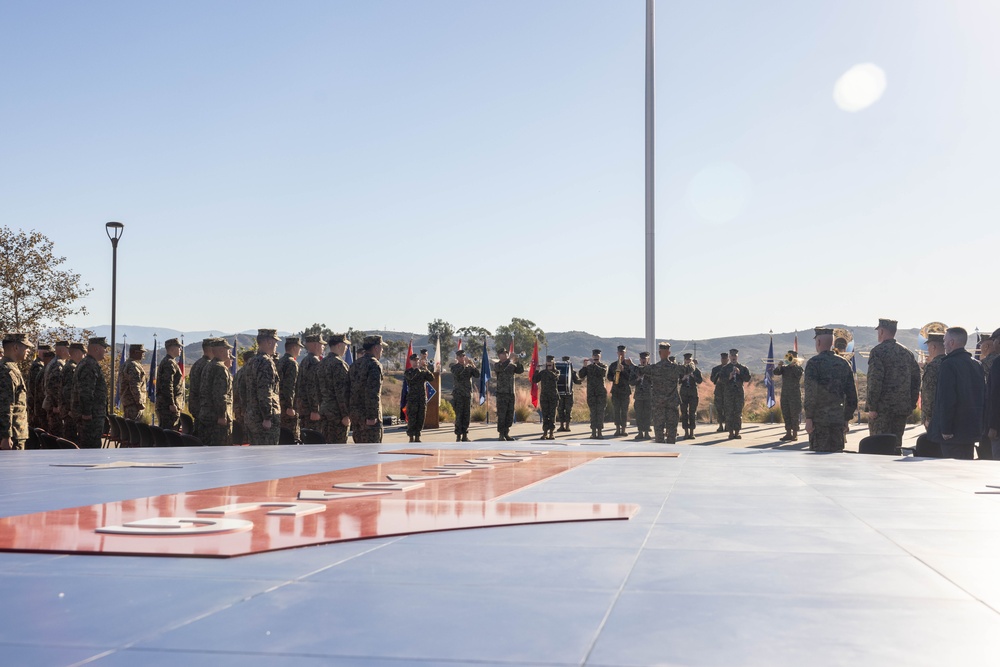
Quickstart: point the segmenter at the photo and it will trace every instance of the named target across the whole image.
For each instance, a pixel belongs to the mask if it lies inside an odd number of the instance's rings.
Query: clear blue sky
[[[584,330],[607,337],[644,335],[644,0],[297,2],[7,2],[0,5],[0,224],[45,232],[94,290],[80,325],[110,321],[110,247],[102,224],[113,219],[127,224],[119,251],[118,322],[189,330],[298,329],[319,320],[332,328],[423,330],[433,318],[491,329],[517,315],[549,331]],[[1000,4],[994,0],[794,0],[659,2],[657,13],[657,336],[674,340],[799,329],[830,322],[873,325],[879,316],[895,317],[907,328],[935,320],[984,330],[1000,325],[986,268],[997,240],[1000,118]],[[844,112],[833,100],[834,83],[850,68],[866,62],[885,72],[885,94],[862,111]]]

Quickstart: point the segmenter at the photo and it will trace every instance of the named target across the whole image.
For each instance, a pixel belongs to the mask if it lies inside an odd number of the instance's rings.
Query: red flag
[[[458,338],[457,349],[458,350],[462,350],[463,348],[463,343],[461,337],[459,340]]]
[[[407,421],[407,404],[408,390],[406,382],[404,378],[401,395],[400,412],[404,421]],[[413,354],[412,337],[409,342],[408,349],[406,355],[405,370],[411,369],[412,365],[409,357]]]
[[[513,362],[514,358],[514,347],[513,336],[512,338],[509,346],[508,355],[512,362]]]
[[[531,360],[531,365],[529,369],[529,379],[532,383],[531,388],[531,401],[533,406],[537,408],[539,401],[539,388],[537,382],[535,382],[534,378],[539,359],[538,356],[538,343],[536,339]]]

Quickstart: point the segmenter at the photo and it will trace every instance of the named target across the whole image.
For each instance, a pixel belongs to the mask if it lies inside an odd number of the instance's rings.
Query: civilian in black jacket
[[[988,437],[992,443],[993,460],[1000,460],[1000,373],[987,373],[987,383],[985,413],[984,417]],[[994,347],[1000,343],[1000,329],[996,329],[992,335]],[[988,443],[980,443],[981,448]]]
[[[968,337],[967,331],[959,326],[947,329],[944,342],[946,354],[941,363],[933,412],[928,433],[931,440],[940,444],[944,458],[973,459],[974,445],[981,437],[983,418],[985,384],[983,367],[965,348]]]

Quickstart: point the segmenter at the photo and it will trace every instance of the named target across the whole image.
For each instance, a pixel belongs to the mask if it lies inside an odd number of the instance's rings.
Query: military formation
[[[232,347],[223,337],[202,340],[203,356],[189,367],[187,401],[183,374],[178,361],[183,347],[178,339],[167,340],[155,374],[155,403],[149,404],[143,345],[129,345],[121,373],[121,407],[125,418],[136,420],[152,417],[165,429],[181,429],[185,411],[193,417],[193,432],[205,445],[278,444],[283,433],[297,442],[305,429],[319,432],[326,443],[382,442],[383,339],[378,335],[365,337],[358,359],[349,366],[344,357],[350,343],[346,335],[285,337],[280,359],[276,351],[281,340],[273,329],[259,329],[256,352],[245,352],[242,367],[233,376]],[[692,354],[685,353],[680,363],[671,355],[670,342],[658,343],[656,363],[643,351],[635,364],[621,344],[611,365],[602,362],[602,351],[596,348],[577,371],[565,356],[560,364],[551,354],[530,374],[537,391],[544,439],[555,439],[555,431],[570,431],[575,385],[583,384],[590,413],[591,438],[602,439],[607,415],[615,423],[614,437],[628,436],[630,404],[634,399],[636,439],[674,444],[681,428],[685,439],[695,438],[699,385],[705,380]],[[23,449],[34,427],[76,443],[83,449],[102,446],[110,392],[101,366],[111,346],[100,336],[84,344],[60,340],[51,345],[35,345],[22,333],[3,337],[4,356],[0,371],[0,449]],[[813,334],[817,353],[804,365],[793,350],[773,369],[782,378],[781,409],[785,424],[784,441],[797,441],[802,413],[811,450],[842,452],[851,417],[859,407],[856,383],[841,340],[833,328],[817,328]],[[938,406],[939,376],[948,359],[946,334],[934,331],[927,336],[928,359],[922,373],[912,352],[895,340],[897,322],[881,318],[876,329],[879,343],[869,352],[866,410],[871,435],[891,434],[901,441],[907,420],[919,402],[929,432]],[[750,370],[739,362],[739,349],[730,349],[711,370],[719,432],[740,440],[746,384],[752,380]],[[526,372],[518,357],[502,347],[493,366],[499,440],[513,440],[515,377]],[[410,356],[404,379],[407,385],[407,433],[411,442],[419,442],[426,412],[425,384],[436,380],[424,350]],[[461,349],[452,365],[456,441],[468,443],[474,383],[482,373]],[[980,340],[982,374],[987,384],[1000,349],[1000,331]],[[976,441],[991,444],[997,431],[984,421]],[[23,377],[20,367],[33,352],[36,357]],[[980,458],[991,458],[993,448],[980,446]]]

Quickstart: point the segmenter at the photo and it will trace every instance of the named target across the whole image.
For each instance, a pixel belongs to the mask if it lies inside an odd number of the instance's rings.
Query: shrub
[[[454,422],[456,414],[452,404],[447,400],[442,398],[439,402],[439,420],[442,422]]]
[[[514,413],[516,421],[522,423],[530,423],[532,416],[536,414],[529,403],[529,406],[519,405],[515,405]]]
[[[487,414],[486,405],[482,405],[473,405],[470,411],[470,422],[485,422]]]
[[[922,421],[922,410],[920,407],[916,407],[907,419],[907,423],[912,424],[920,424]]]

